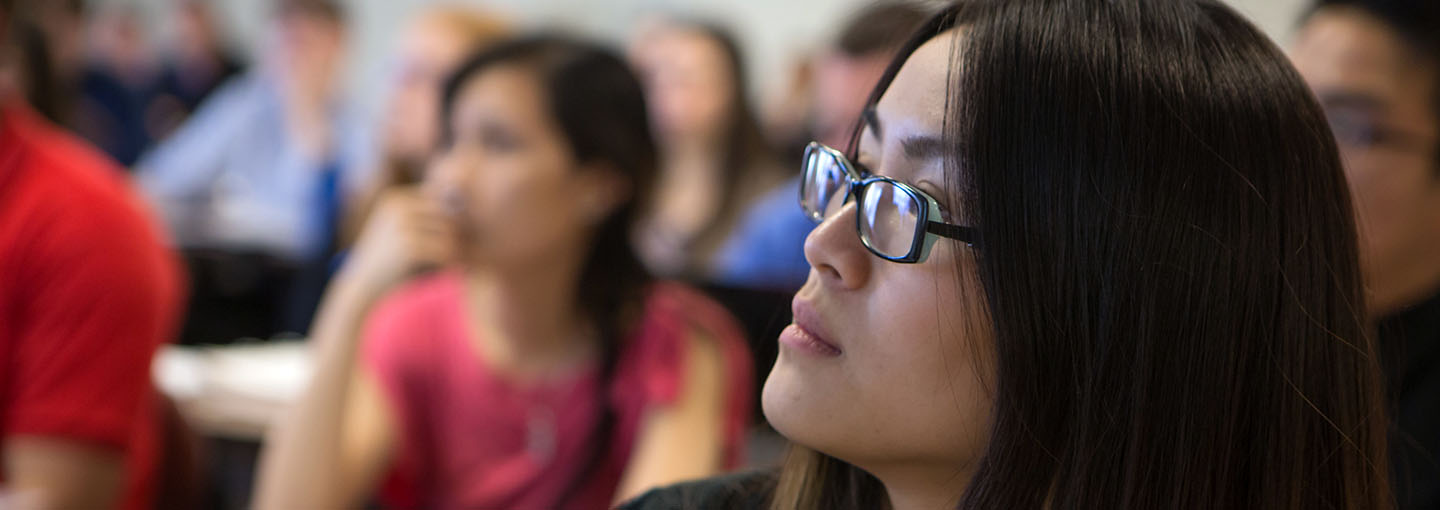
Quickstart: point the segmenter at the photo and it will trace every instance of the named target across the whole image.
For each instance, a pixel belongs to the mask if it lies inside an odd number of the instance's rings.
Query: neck
[[[890,466],[876,470],[867,470],[879,479],[885,487],[892,510],[948,510],[956,507],[972,477],[973,472],[948,465]]]
[[[478,334],[478,342],[486,362],[504,371],[525,375],[541,375],[593,359],[593,335],[588,334],[590,325],[582,318],[577,296],[583,257],[557,254],[519,267],[477,267],[466,270],[466,286],[471,322]]]

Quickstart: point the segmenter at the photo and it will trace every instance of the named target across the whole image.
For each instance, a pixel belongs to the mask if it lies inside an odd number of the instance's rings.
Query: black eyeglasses
[[[980,243],[977,229],[933,221],[942,217],[937,201],[926,193],[907,184],[884,177],[864,175],[840,152],[817,142],[811,142],[806,148],[804,158],[804,172],[800,193],[800,204],[807,216],[817,223],[836,213],[853,197],[858,201],[857,230],[863,245],[872,253],[886,260],[902,263],[924,262],[937,239],[943,237],[960,241],[974,247]]]

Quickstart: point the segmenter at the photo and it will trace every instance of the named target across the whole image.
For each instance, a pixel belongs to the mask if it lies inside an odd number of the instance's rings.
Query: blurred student
[[[873,4],[853,14],[829,48],[814,60],[809,121],[806,137],[833,147],[847,147],[870,92],[904,39],[929,17],[929,10],[915,3],[888,1]],[[716,276],[719,282],[733,286],[793,291],[803,284],[810,268],[803,255],[803,241],[815,224],[795,207],[799,191],[799,179],[793,179],[765,195],[752,206],[717,255]]]
[[[105,152],[124,167],[132,165],[154,140],[146,124],[146,111],[157,96],[159,71],[157,57],[147,40],[142,21],[133,6],[112,6],[100,10],[90,22],[90,37],[88,61],[78,79],[78,94],[71,123],[78,134]]]
[[[338,89],[346,32],[341,7],[327,0],[279,0],[261,69],[238,79],[216,93],[186,125],[138,164],[140,183],[166,216],[182,247],[253,249],[287,260],[307,260],[324,255],[331,244],[336,211],[346,186],[355,185],[357,176],[345,144],[354,142],[349,130],[354,129]]]
[[[1325,108],[1345,162],[1361,226],[1361,245],[1371,312],[1378,320],[1381,349],[1386,354],[1388,382],[1395,428],[1391,442],[1397,498],[1402,509],[1440,509],[1440,2],[1429,0],[1326,0],[1318,2],[1305,20],[1292,51],[1293,60]]]
[[[363,147],[357,118],[340,97],[341,67],[346,35],[344,15],[339,5],[329,0],[278,0],[268,43],[257,70],[235,79],[216,92],[186,124],[137,164],[137,178],[149,198],[156,204],[190,261],[196,291],[184,337],[187,341],[227,341],[239,336],[267,337],[282,331],[305,333],[329,271],[344,204],[361,189],[366,167],[360,164]]]
[[[652,117],[660,147],[660,171],[654,201],[650,206],[637,239],[641,257],[655,273],[709,282],[715,274],[714,258],[722,243],[729,237],[751,202],[783,181],[785,174],[763,136],[745,93],[746,77],[738,45],[728,33],[718,27],[664,21],[646,31],[631,47],[632,62],[644,77]]]
[[[17,32],[10,37],[24,44],[16,51],[23,51],[24,73],[31,82],[25,93],[32,108],[52,122],[66,126],[72,125],[76,96],[78,78],[84,67],[85,55],[85,21],[87,13],[86,0],[61,0],[30,2],[19,0],[15,3],[34,3],[26,6],[32,21],[12,28]]]
[[[126,167],[134,165],[141,155],[180,126],[210,93],[240,71],[240,64],[224,47],[207,5],[198,0],[173,0],[173,33],[162,51],[156,51],[147,39],[146,28],[137,7],[123,4],[100,8],[90,24],[90,45],[88,62],[79,78],[78,95],[71,124],[79,133]]]
[[[145,116],[147,131],[154,140],[162,139],[179,127],[213,92],[242,71],[242,63],[225,44],[221,28],[209,3],[203,0],[174,0],[173,22],[174,31],[167,45],[158,85],[158,95],[148,107]]]
[[[149,510],[155,496],[159,438],[157,398],[150,382],[150,364],[154,351],[172,333],[178,317],[182,284],[175,258],[162,246],[162,236],[114,163],[43,118],[26,102],[25,88],[47,80],[31,78],[28,70],[46,67],[24,61],[37,55],[24,35],[34,29],[36,1],[0,0],[0,283],[0,416],[0,507],[23,510],[102,509]]]
[[[1369,510],[1390,508],[1381,375],[1374,339],[1368,334],[1355,222],[1339,157],[1319,105],[1270,39],[1219,0],[964,0],[919,30],[880,82],[856,145],[844,152],[815,143],[806,157],[803,209],[819,223],[804,245],[813,270],[794,302],[796,321],[778,338],[782,350],[761,397],[768,421],[795,445],[780,472],[741,475],[674,486],[626,505],[626,509],[920,510],[924,509]]]
[[[374,164],[379,167],[366,172],[372,175],[359,197],[347,205],[341,246],[351,245],[379,197],[390,189],[418,184],[422,179],[426,161],[437,148],[441,123],[439,119],[443,81],[464,58],[483,46],[493,43],[510,31],[503,20],[482,11],[458,6],[447,6],[426,10],[405,29],[399,43],[393,66],[389,94],[379,129],[378,150]]]
[[[443,144],[428,173],[423,194],[396,190],[383,199],[325,299],[314,336],[319,367],[308,391],[271,435],[262,463],[256,499],[259,510],[356,508],[383,486],[382,503],[393,508],[600,509],[655,484],[706,475],[737,465],[750,398],[748,358],[732,320],[716,305],[677,285],[652,282],[631,247],[629,233],[639,207],[653,185],[656,157],[639,82],[620,58],[588,44],[548,36],[501,43],[467,61],[447,82],[443,103]],[[404,284],[419,269],[437,266],[442,270]]]

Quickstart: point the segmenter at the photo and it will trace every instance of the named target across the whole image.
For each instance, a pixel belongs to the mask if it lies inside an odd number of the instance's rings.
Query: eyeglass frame
[[[962,242],[972,248],[980,245],[980,233],[976,228],[929,220],[933,217],[938,218],[943,217],[938,201],[927,193],[901,181],[873,174],[868,177],[856,169],[855,164],[841,152],[821,143],[813,141],[806,146],[803,159],[802,181],[799,187],[799,204],[806,216],[818,225],[825,220],[824,203],[821,210],[813,213],[805,205],[805,194],[812,155],[817,151],[833,158],[845,172],[847,180],[845,193],[841,206],[854,198],[858,208],[862,207],[861,198],[863,191],[872,184],[882,182],[890,184],[921,203],[914,232],[911,237],[911,245],[906,255],[898,257],[885,255],[875,248],[864,233],[862,216],[857,209],[856,220],[856,234],[868,251],[878,257],[891,262],[913,264],[925,261],[937,240],[942,237]]]

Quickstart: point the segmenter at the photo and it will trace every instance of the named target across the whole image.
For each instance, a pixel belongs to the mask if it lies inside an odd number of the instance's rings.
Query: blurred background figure
[[[178,319],[183,285],[176,259],[163,245],[163,237],[113,162],[40,116],[26,100],[28,89],[57,81],[55,77],[29,74],[39,70],[56,70],[55,62],[34,62],[53,54],[36,47],[48,10],[60,2],[0,0],[0,283],[0,396],[0,507],[23,509],[100,509],[149,510],[159,499],[163,405],[150,381],[150,362],[156,348],[171,337]]]
[[[113,4],[98,8],[89,24],[88,61],[79,79],[79,99],[74,112],[72,124],[79,133],[127,167],[136,163],[141,155],[179,126],[215,88],[239,72],[240,64],[222,44],[220,34],[207,5],[198,0],[175,0],[171,14],[173,33],[161,52],[155,48],[137,6],[130,4]]]
[[[1385,362],[1396,425],[1391,442],[1397,496],[1401,509],[1440,509],[1440,2],[1429,0],[1321,0],[1305,20],[1292,49],[1293,61],[1315,92],[1331,120],[1352,187],[1361,229],[1362,253],[1372,314],[1379,318],[1380,346],[1387,357]]]
[[[352,202],[346,214],[342,245],[348,246],[354,239],[377,199],[390,189],[418,184],[423,178],[423,168],[439,142],[441,83],[466,56],[506,35],[510,30],[508,24],[498,16],[469,8],[451,6],[430,9],[422,13],[406,27],[398,45],[390,73],[390,88],[379,127],[378,153],[373,164],[379,167],[367,172],[374,175],[359,199]]]
[[[34,3],[27,7],[31,21],[15,28],[14,39],[24,44],[14,50],[24,52],[24,73],[31,82],[25,92],[32,107],[52,122],[66,126],[73,125],[78,79],[85,63],[85,22],[87,11],[85,0],[61,0],[34,2],[14,1],[18,3]]]
[[[929,17],[929,11],[921,5],[907,2],[877,2],[852,15],[830,45],[808,67],[813,72],[810,93],[798,95],[814,101],[808,107],[808,124],[798,139],[782,141],[787,162],[800,162],[804,145],[816,140],[831,147],[847,147],[871,91],[899,47]],[[803,252],[804,239],[815,224],[796,208],[799,192],[798,167],[792,179],[767,194],[753,205],[720,250],[716,262],[716,275],[720,282],[733,286],[794,291],[804,283],[810,269]]]
[[[123,166],[132,165],[154,140],[146,121],[147,109],[157,95],[158,62],[139,15],[131,5],[115,5],[99,9],[89,24],[88,60],[79,78],[78,92],[79,97],[73,113],[72,124],[80,135],[103,150]]]
[[[190,264],[195,293],[183,337],[186,342],[219,342],[244,337],[268,337],[279,332],[304,333],[330,270],[344,204],[364,183],[358,117],[341,97],[340,80],[346,36],[346,19],[339,5],[328,0],[279,0],[275,5],[268,42],[257,70],[231,81],[215,93],[185,125],[137,164],[137,175],[142,187],[164,216]]]
[[[242,71],[243,64],[224,43],[224,35],[209,4],[202,0],[176,0],[172,16],[174,32],[167,46],[159,81],[159,95],[148,107],[146,113],[146,128],[154,140],[163,139],[180,126],[221,85]]]
[[[676,284],[652,282],[630,243],[635,218],[654,183],[657,157],[639,82],[621,58],[587,43],[544,36],[501,43],[465,62],[447,83],[443,102],[442,145],[428,172],[423,193],[399,188],[386,194],[326,297],[314,335],[319,367],[305,394],[273,432],[262,462],[255,507],[263,510],[355,508],[382,486],[382,501],[390,508],[603,508],[655,485],[737,467],[751,403],[749,359],[737,327],[719,306]],[[437,265],[444,268],[414,280],[412,274]]]
[[[631,60],[645,81],[650,113],[660,146],[661,164],[654,203],[650,207],[637,238],[641,257],[658,275],[681,277],[695,281],[711,281],[715,275],[715,257],[721,245],[729,238],[751,202],[782,182],[791,169],[779,164],[763,135],[749,103],[745,88],[747,81],[738,44],[729,33],[719,27],[658,20],[643,30],[630,49]]]

